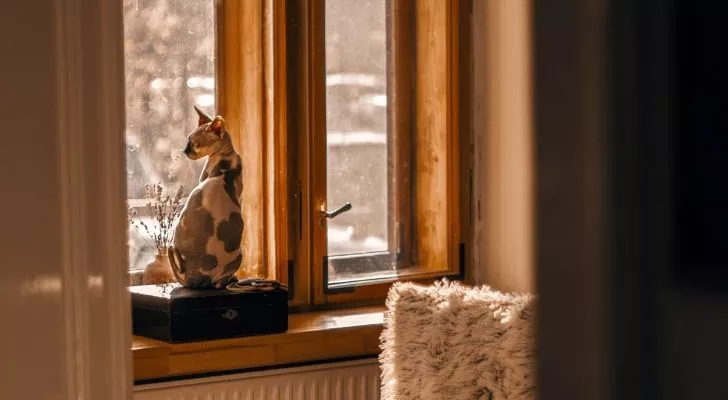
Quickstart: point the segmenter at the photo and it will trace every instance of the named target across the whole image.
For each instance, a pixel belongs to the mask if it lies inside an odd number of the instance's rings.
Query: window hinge
[[[469,180],[468,184],[469,196],[468,210],[469,214],[469,223],[472,227],[473,222],[474,204],[474,199],[473,176],[473,171],[472,167],[469,171]]]
[[[297,186],[296,192],[294,194],[294,200],[297,200],[298,209],[296,221],[297,221],[297,227],[299,239],[300,242],[302,239],[302,234],[303,230],[302,228],[303,224],[302,217],[302,207],[303,209],[302,200],[302,183],[299,179]]]
[[[288,260],[287,265],[287,278],[288,296],[289,300],[293,299],[294,295],[295,285],[295,260]]]

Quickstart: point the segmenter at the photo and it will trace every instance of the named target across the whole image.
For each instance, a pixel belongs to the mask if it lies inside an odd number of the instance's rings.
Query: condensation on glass
[[[328,221],[327,243],[329,260],[347,259],[352,262],[329,262],[329,282],[341,282],[363,277],[381,277],[384,272],[393,268],[392,263],[372,262],[374,254],[385,255],[389,253],[388,210],[388,199],[387,76],[387,0],[327,0],[325,6],[326,126],[327,130],[327,206],[330,211],[347,202],[352,204],[352,209]]]
[[[195,104],[211,114],[214,110],[215,62],[215,12],[214,0],[177,1],[163,0],[123,0],[126,91],[126,135],[127,193],[130,205],[139,207],[140,214],[144,212],[145,185],[159,183],[173,191],[181,185],[187,194],[196,185],[203,161],[190,161],[182,156],[186,135],[196,126],[197,118],[193,108]],[[153,258],[154,249],[135,232],[130,231],[130,269],[140,269]]]

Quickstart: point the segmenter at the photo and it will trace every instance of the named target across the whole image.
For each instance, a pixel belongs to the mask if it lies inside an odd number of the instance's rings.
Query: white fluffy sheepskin
[[[470,287],[443,281],[430,286],[422,286],[409,283],[396,283],[391,289],[388,296],[384,330],[381,337],[380,364],[382,369],[381,400],[475,399],[491,400],[536,398],[534,374],[536,352],[534,340],[535,304],[533,295],[500,293],[488,287]]]

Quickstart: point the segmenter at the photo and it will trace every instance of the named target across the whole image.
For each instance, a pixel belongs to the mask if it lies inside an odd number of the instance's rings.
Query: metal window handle
[[[321,203],[320,209],[320,213],[321,217],[325,217],[329,219],[332,219],[339,215],[352,209],[352,205],[350,202],[346,202],[346,203],[332,211],[326,211],[324,203]]]

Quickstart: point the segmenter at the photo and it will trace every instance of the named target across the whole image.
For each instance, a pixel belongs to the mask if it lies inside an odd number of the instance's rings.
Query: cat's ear
[[[211,118],[206,114],[200,110],[197,106],[194,106],[194,108],[197,113],[199,118],[198,123],[198,127],[204,124],[212,122],[212,118]]]
[[[216,133],[220,136],[223,134],[224,130],[225,121],[224,120],[221,116],[216,116],[211,122],[209,126],[207,127],[207,131],[215,132]]]

